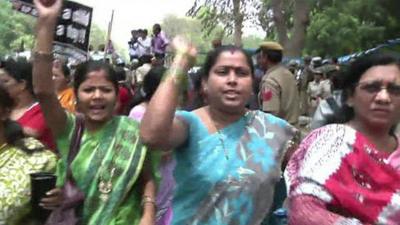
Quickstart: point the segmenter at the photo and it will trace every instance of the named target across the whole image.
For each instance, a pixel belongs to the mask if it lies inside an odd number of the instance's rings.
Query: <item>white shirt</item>
[[[323,87],[324,85],[322,81],[321,81],[317,83],[316,81],[313,81],[308,84],[307,92],[309,95],[309,96],[313,98],[322,97],[323,91]]]
[[[140,37],[138,39],[138,55],[139,57],[143,55],[150,55],[151,53],[151,38],[147,37],[144,39]]]
[[[150,70],[151,69],[151,65],[150,63],[146,63],[144,64],[140,67],[136,69],[136,82],[141,83],[143,82],[144,78]]]

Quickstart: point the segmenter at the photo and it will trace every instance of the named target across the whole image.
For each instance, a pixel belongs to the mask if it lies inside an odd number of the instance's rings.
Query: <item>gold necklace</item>
[[[106,202],[108,199],[113,187],[112,183],[112,179],[114,175],[115,169],[115,167],[114,166],[111,170],[110,177],[108,180],[105,180],[102,175],[100,175],[100,179],[98,189],[101,194],[100,195],[100,199],[104,202]]]
[[[99,179],[98,190],[100,193],[99,199],[106,203],[109,198],[109,196],[113,189],[113,185],[112,180],[114,176],[117,169],[115,165],[116,165],[115,159],[117,154],[118,156],[122,146],[123,145],[117,144],[112,156],[111,161],[108,168],[110,169],[110,177],[108,180],[104,179],[102,172]]]

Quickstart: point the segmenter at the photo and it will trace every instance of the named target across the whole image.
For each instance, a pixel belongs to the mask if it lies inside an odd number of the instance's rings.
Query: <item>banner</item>
[[[71,1],[65,1],[57,23],[54,38],[54,51],[55,55],[59,55],[67,57],[70,60],[81,62],[88,60],[88,52],[89,40],[92,17],[93,9],[90,7]],[[14,9],[25,14],[37,17],[37,12],[33,4],[33,0],[10,0]]]

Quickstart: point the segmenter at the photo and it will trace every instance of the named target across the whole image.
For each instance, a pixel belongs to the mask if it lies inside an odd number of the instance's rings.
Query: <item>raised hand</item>
[[[189,54],[190,56],[195,57],[197,53],[197,52],[196,48],[183,37],[181,36],[176,36],[173,40],[172,45],[173,49],[177,52],[177,54],[181,53],[185,54]]]
[[[180,60],[180,57],[183,56],[186,58],[188,66],[188,68],[192,66],[193,66],[197,52],[196,48],[183,37],[181,36],[177,36],[173,39],[172,44],[172,48],[175,50],[178,60]]]
[[[48,20],[50,22],[55,22],[59,14],[62,7],[63,1],[64,0],[34,0],[34,4],[37,10],[39,18],[40,19]]]

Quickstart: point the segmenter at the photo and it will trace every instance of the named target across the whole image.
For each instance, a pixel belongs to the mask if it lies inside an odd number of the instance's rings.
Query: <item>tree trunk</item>
[[[294,24],[291,29],[287,27],[287,21],[285,20],[284,9],[284,0],[271,0],[271,5],[273,12],[273,18],[278,36],[279,42],[283,45],[284,49],[285,56],[301,56],[302,49],[304,48],[305,42],[306,33],[306,29],[309,23],[309,14],[311,9],[310,5],[309,0],[295,0],[293,18]],[[289,30],[291,30],[291,34],[289,39]]]
[[[308,0],[296,0],[295,2],[294,17],[294,24],[292,36],[290,40],[287,44],[286,47],[287,47],[286,54],[288,56],[301,56],[305,43],[306,31],[309,21],[310,5]]]
[[[279,42],[285,47],[288,41],[288,30],[286,26],[286,21],[285,21],[283,5],[283,0],[271,0],[271,5],[273,12],[273,20],[275,24],[277,33],[278,35]]]
[[[241,4],[241,0],[233,0],[233,7],[234,25],[234,44],[239,47],[243,46],[242,45],[242,35],[243,19],[243,15],[240,11]]]

